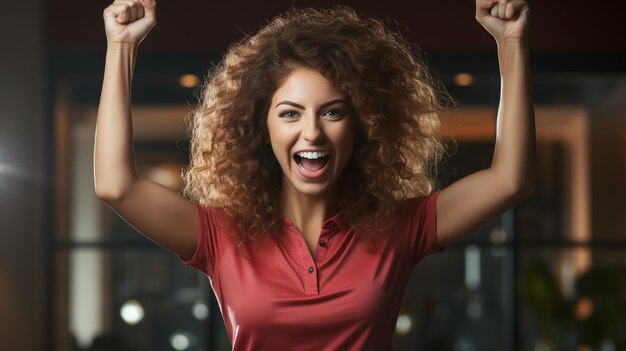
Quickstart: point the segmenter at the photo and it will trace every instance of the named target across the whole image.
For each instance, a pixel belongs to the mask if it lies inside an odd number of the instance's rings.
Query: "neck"
[[[282,214],[290,219],[296,228],[304,234],[314,234],[319,232],[324,221],[337,213],[340,209],[339,202],[336,193],[336,188],[321,195],[310,195],[301,193],[289,186],[283,186],[280,202]]]

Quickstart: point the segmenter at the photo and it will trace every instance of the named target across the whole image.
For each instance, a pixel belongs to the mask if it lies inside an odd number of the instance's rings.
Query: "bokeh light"
[[[466,73],[459,73],[455,75],[454,80],[455,84],[462,87],[471,86],[474,82],[474,78],[472,74]]]
[[[134,300],[129,300],[121,307],[120,312],[121,317],[127,324],[131,325],[135,325],[143,319],[144,315],[144,310],[142,306],[138,301]]]
[[[413,324],[410,316],[406,314],[400,314],[397,319],[396,326],[396,333],[399,335],[405,335],[409,333],[410,333]]]
[[[182,75],[179,79],[179,83],[182,87],[187,88],[193,88],[199,85],[200,83],[200,79],[197,75],[191,74],[184,74],[186,75]]]
[[[192,306],[192,313],[196,319],[201,320],[208,318],[210,312],[208,307],[206,303],[201,301],[196,301]]]

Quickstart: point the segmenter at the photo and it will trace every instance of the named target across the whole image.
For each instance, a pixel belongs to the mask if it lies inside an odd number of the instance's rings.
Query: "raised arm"
[[[138,45],[156,23],[156,0],[117,0],[105,9],[103,14],[107,38],[107,49],[104,78],[97,120],[94,159],[95,189],[97,196],[104,201],[123,218],[143,234],[167,249],[183,257],[191,257],[196,247],[198,215],[194,204],[158,184],[143,180],[138,177],[135,170],[130,102],[131,83]]]
[[[444,246],[460,239],[484,225],[533,191],[535,156],[535,130],[534,113],[530,87],[528,57],[528,29],[529,7],[526,1],[494,0],[476,0],[476,19],[497,41],[501,80],[501,94],[498,112],[495,150],[490,168],[470,175],[442,190],[437,202],[437,237],[439,244]]]

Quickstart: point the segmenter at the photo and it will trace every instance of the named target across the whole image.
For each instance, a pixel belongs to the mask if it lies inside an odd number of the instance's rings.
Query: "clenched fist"
[[[476,19],[498,42],[509,41],[518,41],[522,42],[527,40],[529,10],[529,6],[526,1],[518,0],[476,0]]]
[[[108,43],[113,44],[118,43],[129,44],[136,46],[145,38],[148,33],[156,24],[156,0],[115,0],[112,4],[105,9],[103,13],[106,34]]]

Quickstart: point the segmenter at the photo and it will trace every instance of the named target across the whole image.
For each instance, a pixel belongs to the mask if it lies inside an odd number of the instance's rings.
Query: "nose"
[[[311,143],[316,143],[323,139],[324,134],[323,130],[323,126],[321,124],[321,120],[316,116],[312,114],[308,114],[304,119],[303,117],[303,122],[302,131],[301,131],[303,139]]]

